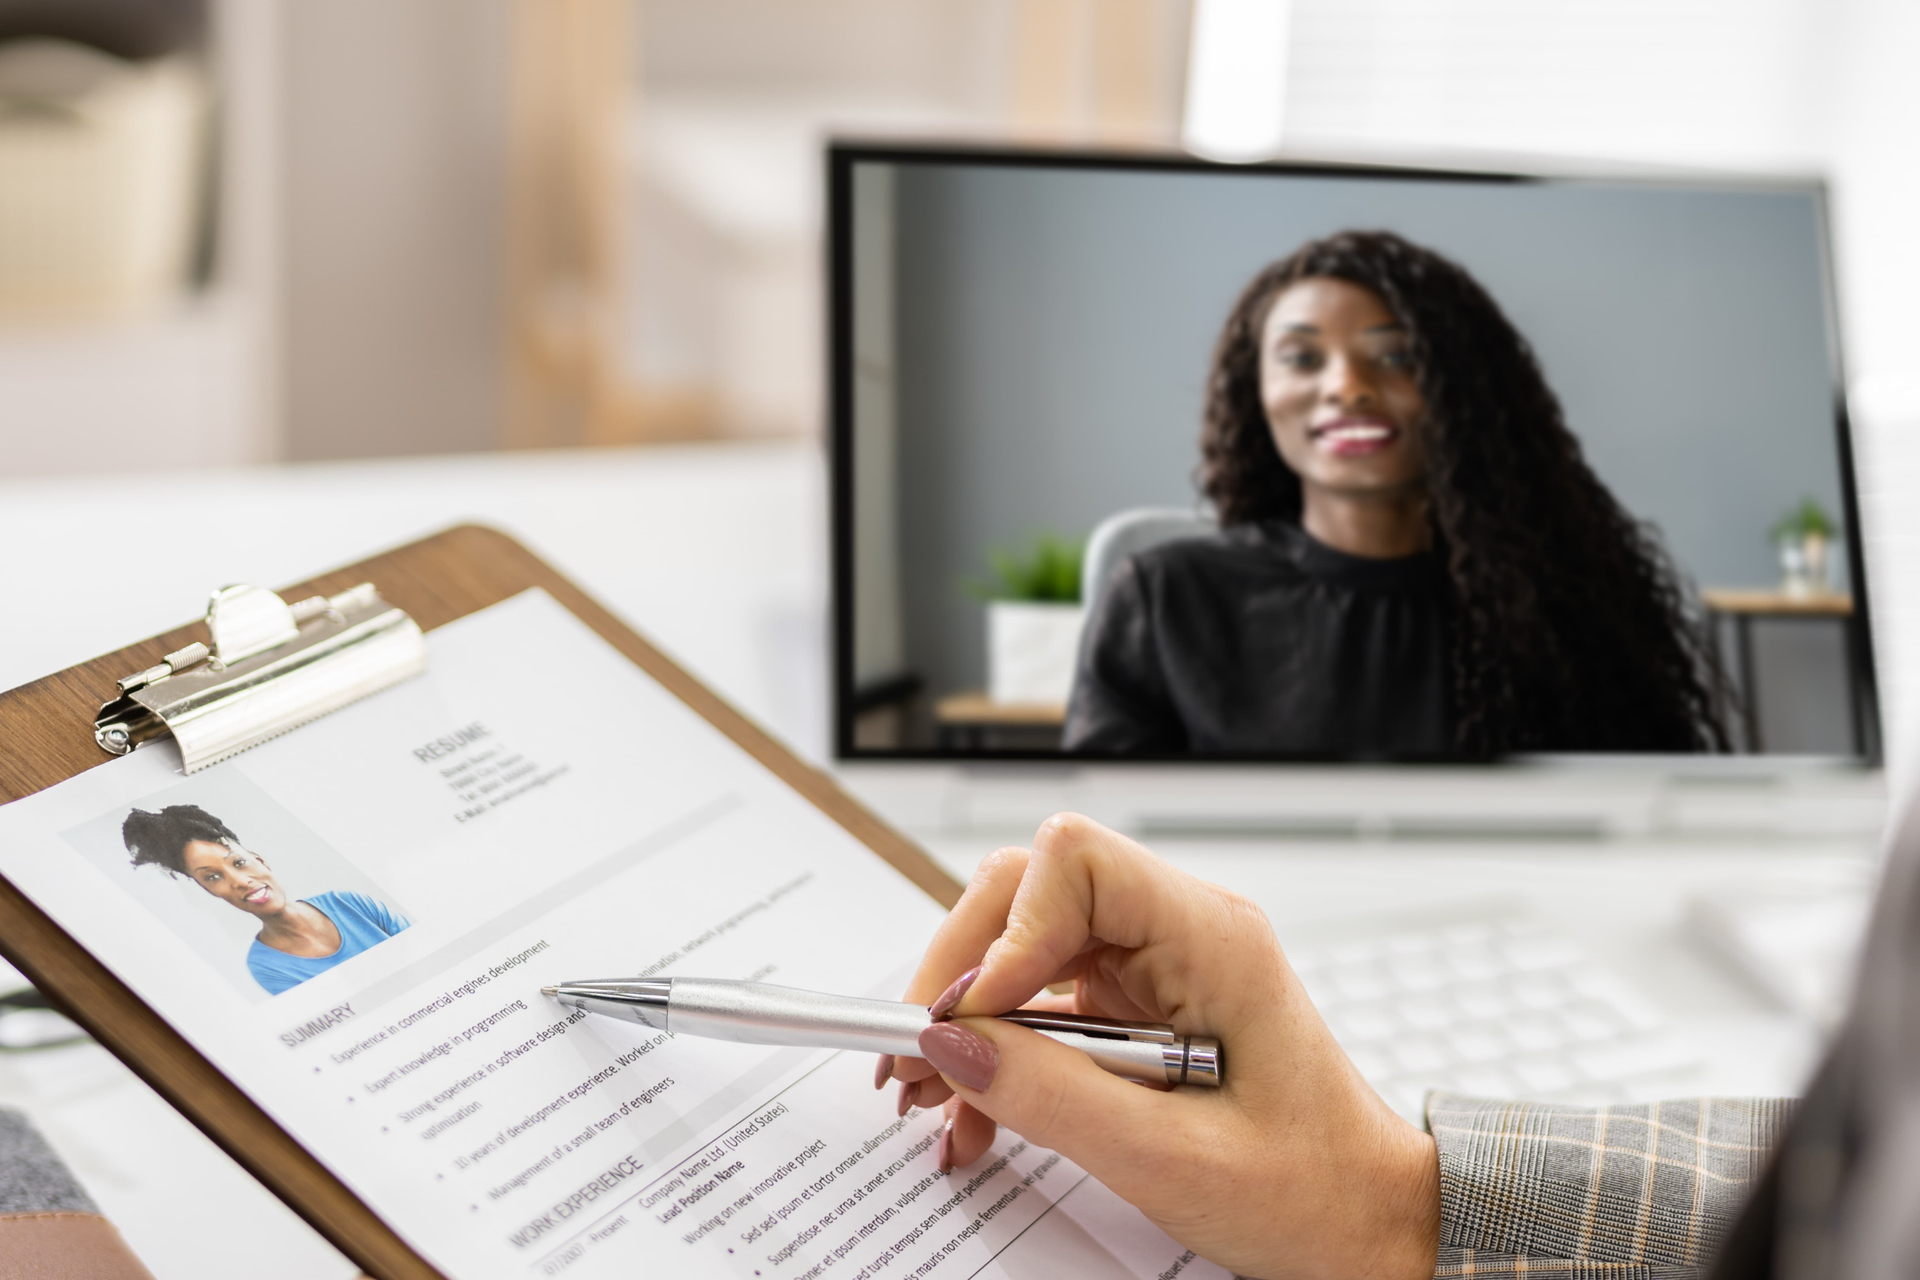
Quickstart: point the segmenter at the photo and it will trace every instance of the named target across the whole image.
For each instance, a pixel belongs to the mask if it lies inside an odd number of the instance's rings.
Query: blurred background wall
[[[1920,117],[1920,87],[1905,69],[1920,40],[1920,10],[1892,0],[895,0],[0,0],[0,172],[0,298],[0,402],[0,475],[681,439],[814,436],[822,418],[818,143],[833,132],[1168,146],[1182,141],[1218,155],[1307,154],[1643,164],[1829,175],[1856,406],[1872,427],[1920,418],[1920,382],[1904,357],[1920,340],[1908,295],[1920,281],[1920,185],[1906,154]],[[56,242],[74,263],[120,254],[112,281],[21,281]],[[135,137],[180,160],[173,175],[115,176],[111,156]],[[98,56],[86,67],[28,48],[50,34]],[[123,226],[72,213],[114,207]]]
[[[292,459],[321,459],[490,449],[502,443],[505,285],[501,266],[506,225],[512,0],[266,0],[277,7],[277,90],[263,107],[278,124],[277,218],[272,228],[278,257],[279,449]]]

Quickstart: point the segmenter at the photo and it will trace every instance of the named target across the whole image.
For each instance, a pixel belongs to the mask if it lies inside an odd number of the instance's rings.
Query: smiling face
[[[1309,505],[1319,491],[1351,498],[1402,499],[1423,492],[1427,467],[1422,435],[1425,403],[1414,376],[1407,332],[1373,291],[1343,280],[1315,276],[1289,286],[1275,298],[1263,325],[1260,370],[1261,399],[1272,435],[1282,459],[1300,478]]]
[[[183,860],[188,874],[202,889],[248,913],[264,917],[276,915],[287,908],[287,899],[263,858],[240,846],[194,839],[183,847]]]

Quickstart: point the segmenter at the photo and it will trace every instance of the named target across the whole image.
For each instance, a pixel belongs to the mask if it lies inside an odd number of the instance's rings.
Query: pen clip
[[[1223,1083],[1222,1049],[1217,1038],[1201,1035],[1180,1035],[1171,1024],[1142,1022],[1083,1015],[1031,1010],[1015,1010],[998,1016],[1001,1020],[1042,1032],[1066,1032],[1095,1041],[1105,1040],[1158,1046],[1167,1086],[1187,1084],[1217,1087]],[[1098,1051],[1083,1045],[1087,1049],[1099,1057]]]
[[[1086,1015],[1020,1009],[999,1015],[999,1019],[1038,1031],[1048,1030],[1070,1032],[1094,1038],[1167,1045],[1179,1043],[1180,1039],[1170,1024],[1131,1021]]]

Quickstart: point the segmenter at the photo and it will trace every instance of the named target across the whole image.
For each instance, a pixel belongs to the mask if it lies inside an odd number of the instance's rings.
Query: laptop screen
[[[1818,183],[1563,178],[1308,166],[1219,166],[1185,160],[838,146],[830,154],[837,754],[842,758],[1055,757],[1116,760],[1487,761],[1532,756],[1758,754],[1878,760],[1879,740],[1822,191]]]

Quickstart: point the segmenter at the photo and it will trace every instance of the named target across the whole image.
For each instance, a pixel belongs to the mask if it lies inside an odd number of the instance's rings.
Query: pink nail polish
[[[982,969],[978,965],[964,973],[951,984],[929,1008],[932,1019],[936,1022],[944,1021],[952,1017],[954,1009],[980,975]]]
[[[950,1173],[953,1167],[952,1150],[952,1139],[953,1121],[949,1117],[944,1126],[936,1146],[936,1162],[938,1171],[943,1175]]]
[[[874,1088],[878,1090],[883,1089],[891,1076],[895,1060],[894,1055],[888,1054],[881,1054],[878,1059],[874,1080]]]
[[[920,1033],[918,1040],[922,1055],[938,1072],[966,1088],[981,1092],[989,1090],[997,1067],[997,1050],[991,1041],[963,1025],[944,1022],[931,1025]]]
[[[904,1116],[914,1104],[914,1096],[917,1089],[917,1082],[903,1081],[900,1086],[897,1102],[897,1115]]]

